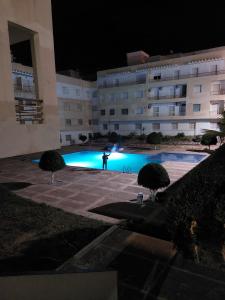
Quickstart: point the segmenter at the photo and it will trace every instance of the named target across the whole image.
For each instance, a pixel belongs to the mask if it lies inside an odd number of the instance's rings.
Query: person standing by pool
[[[103,169],[107,170],[107,164],[108,156],[111,154],[108,154],[108,155],[104,152],[102,156],[103,165],[102,169],[105,170]]]

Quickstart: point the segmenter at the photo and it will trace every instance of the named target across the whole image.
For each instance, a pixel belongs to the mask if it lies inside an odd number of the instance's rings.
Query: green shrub
[[[185,137],[185,134],[182,132],[179,133],[178,132],[176,136],[174,136],[178,139],[181,139]]]
[[[141,185],[146,188],[149,188],[151,192],[150,197],[153,201],[155,199],[156,193],[159,188],[162,188],[167,186],[171,183],[170,182],[169,176],[165,168],[159,164],[152,163],[148,163],[150,164],[147,164],[139,171],[138,176],[138,184]]]
[[[209,150],[211,145],[216,145],[217,143],[217,137],[215,135],[206,133],[206,134],[203,135],[201,139],[201,144],[204,145],[208,146],[209,148]]]
[[[40,168],[45,171],[49,171],[52,172],[51,177],[51,183],[55,182],[54,181],[54,172],[55,172],[64,168],[65,166],[65,162],[62,156],[55,150],[50,150],[43,153],[39,162],[39,168]]]
[[[161,144],[162,138],[163,137],[161,133],[162,132],[153,132],[147,135],[147,143],[152,144]]]

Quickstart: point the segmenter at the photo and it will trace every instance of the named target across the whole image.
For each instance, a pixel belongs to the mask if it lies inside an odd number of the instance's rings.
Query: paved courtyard
[[[122,202],[128,202],[137,198],[137,192],[143,192],[145,200],[149,194],[149,190],[137,185],[137,174],[131,174],[98,170],[87,170],[79,168],[69,167],[57,172],[55,177],[57,181],[54,185],[50,185],[50,173],[40,170],[37,164],[32,163],[30,158],[26,158],[25,160],[21,157],[15,157],[1,160],[0,182],[27,182],[33,184],[25,188],[14,192],[19,195],[30,199],[36,202],[43,203],[59,208],[69,212],[117,224],[118,220],[91,212],[88,210],[111,203]],[[181,177],[194,167],[197,163],[175,162],[166,162],[162,165],[167,169],[172,183]]]

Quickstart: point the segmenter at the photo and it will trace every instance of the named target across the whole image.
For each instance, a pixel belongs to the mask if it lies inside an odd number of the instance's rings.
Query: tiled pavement
[[[23,189],[15,192],[19,195],[31,199],[36,202],[43,203],[60,208],[66,211],[101,220],[117,224],[118,220],[93,213],[87,211],[96,207],[115,202],[126,202],[135,199],[138,192],[143,192],[145,200],[148,196],[149,190],[137,185],[137,174],[131,174],[115,172],[96,170],[90,171],[76,170],[76,168],[68,167],[56,173],[55,177],[57,181],[54,185],[49,185],[50,177],[50,173],[40,170],[37,164],[33,164],[30,160],[22,160],[18,157],[16,158],[1,159],[0,182],[28,182],[33,184]],[[166,162],[162,164],[168,171],[171,181],[174,182],[186,173],[197,164],[194,163]]]

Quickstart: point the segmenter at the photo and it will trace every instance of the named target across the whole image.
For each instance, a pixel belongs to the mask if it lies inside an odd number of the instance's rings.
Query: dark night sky
[[[66,69],[79,69],[84,78],[88,78],[87,74],[92,74],[99,70],[123,66],[126,64],[126,52],[141,50],[146,51],[149,55],[163,54],[167,54],[172,50],[175,52],[184,52],[203,49],[225,45],[225,16],[223,7],[219,6],[215,1],[208,4],[204,1],[202,5],[195,6],[199,2],[183,1],[166,1],[166,3],[147,0],[132,1],[126,2],[122,0],[118,1],[106,0],[104,2],[98,1],[52,0],[53,30],[54,34],[56,69],[58,71]]]

